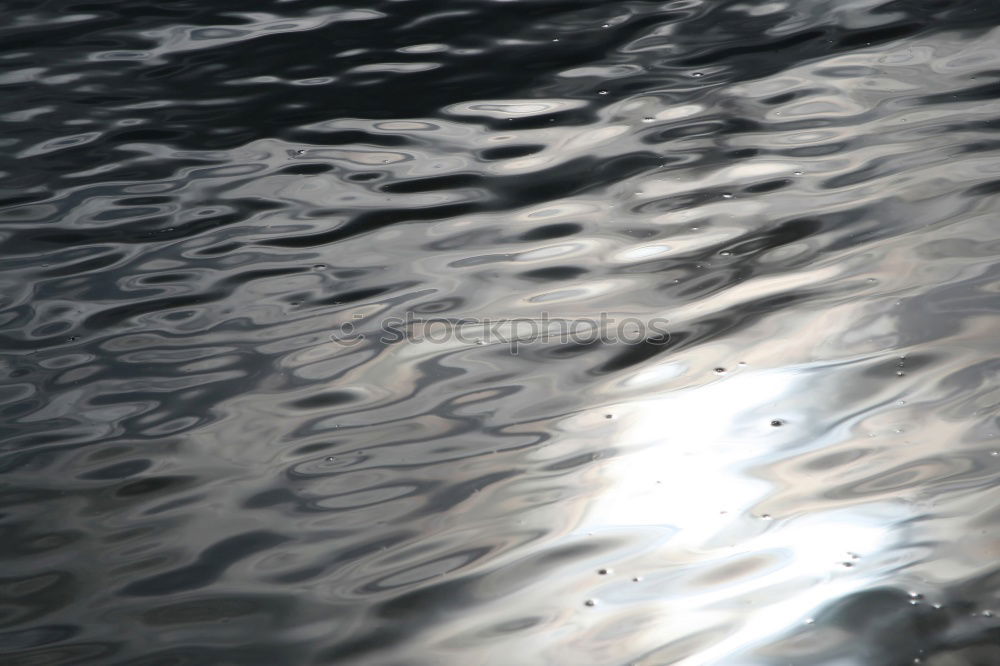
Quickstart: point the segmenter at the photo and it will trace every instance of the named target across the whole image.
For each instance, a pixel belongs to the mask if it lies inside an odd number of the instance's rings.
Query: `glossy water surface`
[[[95,665],[625,666],[1000,665],[1000,326],[1000,5],[994,0],[821,0],[731,1],[387,0],[339,5],[314,0],[5,1],[0,36],[0,662],[8,666]],[[667,321],[668,332],[632,340],[526,340],[515,348],[494,339],[388,340],[379,332],[388,318],[600,318]]]

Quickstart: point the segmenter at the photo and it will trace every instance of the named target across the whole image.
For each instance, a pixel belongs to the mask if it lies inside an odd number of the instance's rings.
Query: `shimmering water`
[[[308,0],[124,2],[5,1],[0,36],[0,663],[10,665],[693,666],[1000,665],[1000,326],[1000,6],[993,0],[718,1],[386,0],[343,6]],[[539,321],[599,322],[601,337],[497,340],[481,320]],[[430,318],[444,328],[477,335],[431,337]],[[628,318],[639,338],[607,336]],[[405,336],[385,336],[387,321],[407,321]]]

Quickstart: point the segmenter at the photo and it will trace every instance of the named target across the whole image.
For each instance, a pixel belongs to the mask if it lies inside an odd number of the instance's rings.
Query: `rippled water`
[[[5,2],[0,53],[0,349],[0,663],[11,664],[487,666],[1000,664],[1000,359],[1000,232],[1000,5],[991,0],[617,2],[534,0],[385,1],[342,6],[313,1],[124,2]],[[386,339],[386,321],[438,318],[462,327],[478,319],[598,321],[639,323],[639,339]],[[665,319],[666,334],[642,328]]]

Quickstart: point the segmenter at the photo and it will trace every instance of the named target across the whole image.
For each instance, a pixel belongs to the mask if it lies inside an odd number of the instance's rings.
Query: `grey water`
[[[346,666],[995,666],[1000,654],[1000,4],[983,0],[672,0],[457,0],[431,2],[4,0],[0,20],[0,665]]]

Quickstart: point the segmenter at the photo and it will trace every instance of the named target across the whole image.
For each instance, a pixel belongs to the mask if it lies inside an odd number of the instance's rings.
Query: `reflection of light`
[[[661,397],[608,408],[623,425],[615,437],[615,445],[631,452],[610,462],[606,470],[611,477],[622,481],[595,501],[590,514],[590,522],[609,525],[639,525],[668,524],[688,529],[699,529],[703,520],[733,507],[750,505],[770,487],[762,480],[747,477],[737,465],[741,461],[756,458],[772,439],[767,420],[747,424],[740,412],[777,399],[787,390],[788,377],[780,373],[748,373],[698,387],[676,391]]]
[[[635,535],[614,564],[644,575],[643,588],[604,589],[609,604],[624,603],[635,609],[637,594],[649,619],[647,630],[634,632],[629,649],[639,654],[715,626],[727,629],[684,664],[725,663],[792,627],[800,626],[825,603],[864,588],[870,582],[865,573],[865,556],[890,546],[888,526],[906,509],[887,501],[834,510],[805,506],[772,518],[759,509],[776,487],[755,471],[788,456],[789,441],[795,434],[769,424],[774,416],[796,423],[803,418],[791,405],[810,388],[813,401],[817,390],[809,374],[789,370],[735,371],[721,379],[652,398],[608,407],[565,424],[571,430],[593,429],[610,414],[618,427],[612,438],[617,455],[603,465],[604,490],[594,498],[578,533],[595,533],[631,530]],[[682,363],[663,363],[663,373],[676,382]],[[646,378],[655,376],[658,366],[642,371]],[[809,484],[808,476],[786,482]]]

